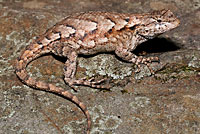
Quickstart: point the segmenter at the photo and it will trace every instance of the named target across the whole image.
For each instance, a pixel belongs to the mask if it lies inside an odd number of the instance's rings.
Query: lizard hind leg
[[[68,59],[65,63],[64,70],[64,74],[65,78],[64,79],[66,83],[76,91],[78,90],[76,89],[75,85],[83,85],[95,88],[106,89],[110,88],[107,86],[101,85],[99,84],[106,80],[107,79],[94,80],[94,78],[93,77],[87,80],[86,76],[85,78],[76,79],[75,76],[77,64],[77,60],[78,54],[74,51],[70,52],[72,53],[68,53]]]
[[[40,46],[39,48],[39,44],[30,44],[27,48],[17,60],[16,59],[16,64],[15,68],[16,68],[15,72],[18,77],[22,82],[30,87],[44,91],[47,91],[53,93],[58,94],[62,96],[67,98],[76,104],[84,113],[87,118],[88,127],[87,128],[87,134],[89,134],[90,133],[91,125],[92,122],[91,119],[89,112],[87,109],[87,108],[78,98],[68,91],[67,91],[60,87],[55,86],[54,84],[48,83],[41,81],[39,81],[34,78],[30,76],[26,70],[27,65],[32,61],[43,54],[47,53],[51,53],[50,48],[46,49],[48,48],[42,50]]]

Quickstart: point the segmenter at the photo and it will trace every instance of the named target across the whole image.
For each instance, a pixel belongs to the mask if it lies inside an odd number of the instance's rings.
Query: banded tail
[[[71,93],[67,91],[60,87],[56,87],[55,85],[48,83],[43,82],[41,81],[37,81],[33,78],[29,76],[26,70],[27,65],[38,57],[44,54],[51,53],[51,49],[50,49],[49,45],[44,46],[43,44],[39,44],[39,43],[34,42],[32,43],[26,47],[25,51],[22,54],[17,60],[16,63],[16,68],[15,72],[18,77],[22,82],[30,87],[58,94],[63,96],[67,98],[76,104],[83,112],[87,118],[87,134],[91,133],[90,132],[91,126],[91,119],[88,111],[85,105],[75,96]]]

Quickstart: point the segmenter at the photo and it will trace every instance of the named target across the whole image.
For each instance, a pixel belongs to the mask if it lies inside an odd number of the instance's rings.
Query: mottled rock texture
[[[140,73],[134,74],[134,64],[126,63],[111,53],[79,58],[79,63],[77,77],[92,76],[109,78],[108,83],[112,85],[111,91],[105,91],[81,86],[79,91],[75,92],[66,85],[63,81],[63,63],[65,59],[50,55],[46,55],[29,64],[28,70],[31,74],[41,80],[53,82],[77,95],[87,106],[92,117],[93,123],[91,134],[140,134],[144,133],[153,134],[158,134],[165,133],[174,134],[181,133],[186,134],[192,133],[196,134],[200,133],[200,29],[200,1],[196,0],[162,0],[158,1],[152,0],[100,0],[67,0],[14,0],[10,1],[4,0],[0,0],[0,133],[11,134],[19,134],[23,133],[30,134],[58,134],[62,133],[71,134],[80,134],[86,127],[86,121],[85,117],[78,107],[69,101],[59,96],[30,88],[24,85],[19,81],[14,73],[15,60],[28,43],[33,39],[43,33],[50,27],[63,18],[68,15],[76,12],[91,11],[111,11],[127,13],[138,13],[149,12],[153,10],[159,10],[164,8],[169,9],[177,15],[181,21],[181,25],[177,28],[143,44],[134,51],[137,55],[154,56],[158,56],[162,64],[159,66],[155,75],[149,77],[149,72],[144,68]]]

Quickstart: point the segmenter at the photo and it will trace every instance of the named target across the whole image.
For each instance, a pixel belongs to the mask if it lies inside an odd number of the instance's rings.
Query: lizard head
[[[146,39],[150,39],[158,35],[175,28],[178,26],[179,26],[180,22],[170,10],[163,10],[159,11],[155,11],[152,13],[143,15],[146,17],[142,17],[141,24],[138,29],[137,32],[137,34]]]

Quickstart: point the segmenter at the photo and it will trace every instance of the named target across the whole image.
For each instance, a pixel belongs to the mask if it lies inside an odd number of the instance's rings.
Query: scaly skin
[[[16,73],[20,80],[25,84],[33,88],[44,90],[50,92],[56,93],[65,97],[69,99],[81,108],[87,118],[88,125],[87,130],[87,134],[91,133],[90,132],[91,126],[91,119],[88,111],[85,105],[75,96],[62,88],[54,86],[53,84],[47,83],[41,81],[37,81],[33,78],[28,75],[26,69],[27,65],[38,57],[44,54],[51,53],[60,56],[68,58],[65,64],[64,71],[65,77],[64,81],[70,85],[73,89],[75,85],[84,85],[96,88],[108,88],[100,85],[100,83],[106,79],[104,79],[97,81],[93,81],[93,78],[86,80],[85,78],[79,79],[75,79],[74,76],[76,71],[78,54],[82,54],[87,55],[94,54],[100,52],[104,52],[113,51],[120,57],[124,60],[131,62],[135,64],[140,68],[140,64],[145,64],[148,66],[153,61],[158,61],[158,57],[150,57],[146,58],[137,56],[130,52],[143,42],[153,38],[158,35],[175,28],[179,25],[180,21],[175,17],[171,11],[167,10],[163,10],[150,13],[142,14],[124,14],[120,13],[98,12],[79,13],[69,16],[62,21],[58,23],[51,28],[37,39],[27,46],[25,50],[17,60],[16,69]]]

